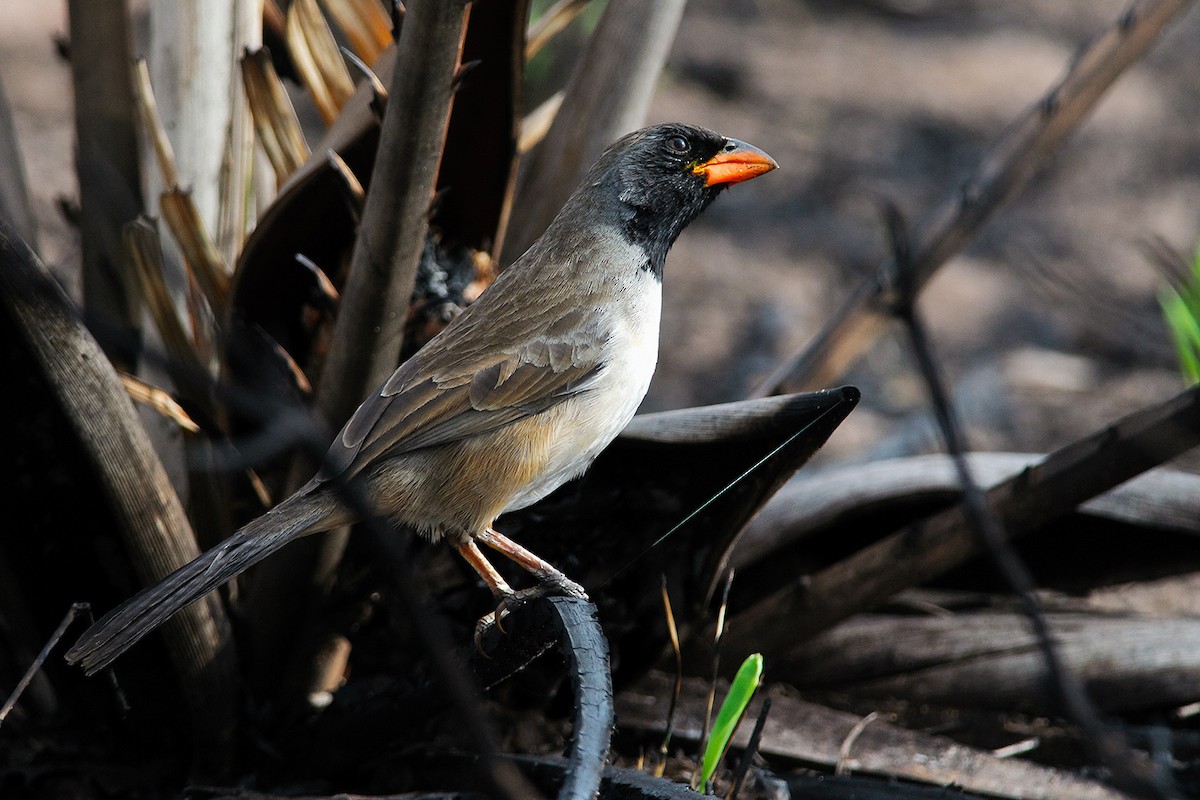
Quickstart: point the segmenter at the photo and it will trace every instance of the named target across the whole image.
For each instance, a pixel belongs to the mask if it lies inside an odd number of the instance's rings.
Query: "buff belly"
[[[434,540],[446,535],[458,537],[483,531],[502,513],[527,507],[583,471],[627,425],[647,392],[657,361],[661,286],[647,270],[627,278],[619,293],[621,301],[608,308],[610,338],[605,344],[610,357],[591,386],[545,411],[491,432],[452,444],[409,452],[382,463],[367,477],[379,507],[394,509],[394,520],[417,528]]]
[[[489,527],[500,514],[532,504],[571,478],[581,474],[628,420],[625,414],[598,419],[589,398],[573,398],[550,410],[510,425],[498,431],[455,444],[408,453],[390,461],[367,477],[379,508],[394,508],[393,520],[417,528],[431,539],[479,532]]]

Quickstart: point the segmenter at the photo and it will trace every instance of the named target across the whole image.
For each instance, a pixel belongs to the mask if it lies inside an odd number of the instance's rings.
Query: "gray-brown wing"
[[[486,338],[469,334],[474,320],[445,333],[435,347],[426,348],[402,365],[376,394],[363,403],[336,438],[317,477],[324,481],[337,474],[355,475],[380,458],[478,436],[539,413],[586,389],[605,366],[601,358],[607,332],[581,312],[568,310],[542,331],[537,331],[538,321],[492,316]]]

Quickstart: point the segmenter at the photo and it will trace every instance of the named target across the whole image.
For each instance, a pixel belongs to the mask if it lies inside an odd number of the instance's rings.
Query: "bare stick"
[[[773,700],[769,696],[764,698],[755,725],[737,768],[731,788],[726,796],[726,800],[735,800],[752,763],[754,755],[757,753]]]
[[[1081,739],[1097,758],[1114,772],[1114,782],[1134,791],[1139,796],[1166,797],[1171,794],[1164,779],[1151,762],[1137,759],[1122,736],[1102,720],[1078,676],[1064,666],[1039,601],[1035,598],[1035,580],[1006,537],[999,519],[987,503],[986,496],[975,479],[964,454],[967,448],[961,425],[934,356],[930,339],[915,305],[917,276],[905,225],[897,209],[889,204],[884,210],[890,232],[896,271],[892,276],[882,276],[880,284],[892,286],[893,312],[905,326],[947,449],[952,459],[963,494],[962,506],[967,524],[977,543],[987,554],[1017,597],[1032,629],[1046,669],[1046,677],[1066,716],[1079,727]]]
[[[664,765],[669,755],[669,748],[672,735],[674,715],[683,678],[683,670],[682,653],[678,631],[668,591],[665,572],[661,577],[661,592],[669,635],[675,660],[675,684],[667,714],[664,737],[660,749],[661,761]]]
[[[415,4],[402,29],[398,61],[391,80],[379,148],[327,360],[317,392],[317,406],[324,420],[336,430],[375,386],[382,384],[398,364],[410,296],[427,232],[429,210],[446,133],[466,22],[466,0]],[[253,680],[260,686],[279,686],[278,658],[286,652],[288,642],[308,608],[313,586],[326,583],[346,546],[347,531],[341,530],[294,544],[258,569],[260,578],[248,596],[248,621],[259,652],[272,655],[253,665]],[[313,460],[292,470],[297,485],[311,476]]]
[[[73,0],[68,4],[75,107],[75,126],[78,145],[77,168],[80,187],[84,316],[90,329],[106,339],[100,343],[112,361],[127,371],[134,371],[140,348],[141,308],[137,298],[136,279],[121,243],[121,227],[143,211],[136,133],[137,115],[128,65],[131,60],[131,35],[129,11],[124,0]]]
[[[2,724],[47,659],[70,625],[80,613],[90,611],[90,603],[74,603],[67,612],[58,626],[23,676],[0,710],[0,726]]]
[[[715,631],[712,637],[711,669],[710,690],[708,695],[703,727],[700,739],[701,745],[697,767],[697,775],[702,772],[703,749],[706,745],[712,720],[712,716],[719,677],[721,646],[722,638],[726,629],[726,618],[729,597],[735,571],[729,570],[726,574],[722,597],[718,613]]]
[[[408,303],[428,227],[427,218],[446,132],[465,24],[464,0],[417,4],[409,15],[401,35],[398,61],[391,83],[379,149],[342,299],[339,317],[318,395],[319,406],[330,424],[341,425],[374,386],[384,382],[398,364]]]

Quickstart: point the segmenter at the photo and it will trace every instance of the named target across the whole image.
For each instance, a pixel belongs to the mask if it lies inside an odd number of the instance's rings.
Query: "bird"
[[[497,599],[496,622],[503,607],[546,592],[586,598],[585,590],[552,565],[493,528],[502,513],[527,507],[583,471],[629,422],[647,392],[658,358],[663,273],[667,254],[677,237],[725,188],[778,168],[776,161],[757,147],[692,124],[666,123],[629,133],[606,149],[542,235],[461,314],[405,362],[356,411],[334,439],[316,475],[292,495],[186,565],[116,607],[86,631],[65,656],[91,674],[102,669],[171,616],[297,538],[353,523],[357,514],[339,499],[339,487],[353,479],[384,520],[417,529],[432,541],[445,540],[468,562]],[[515,592],[485,556],[479,545],[495,550],[532,574],[535,587]]]

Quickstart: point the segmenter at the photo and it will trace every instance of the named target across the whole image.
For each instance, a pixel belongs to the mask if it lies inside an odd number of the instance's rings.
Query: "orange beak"
[[[747,180],[777,168],[778,164],[773,158],[760,149],[735,139],[727,139],[722,149],[714,156],[707,161],[693,167],[693,174],[705,175],[706,186],[729,185]]]

